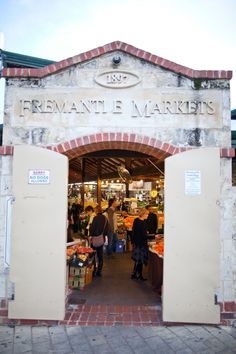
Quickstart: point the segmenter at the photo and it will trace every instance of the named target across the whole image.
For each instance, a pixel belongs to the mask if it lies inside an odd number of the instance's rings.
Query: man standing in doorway
[[[145,207],[148,212],[149,212],[148,217],[146,221],[147,226],[147,230],[149,234],[156,234],[158,231],[158,219],[156,214],[154,213],[151,205],[148,205]]]
[[[117,236],[117,221],[116,208],[118,204],[118,203],[115,198],[110,198],[108,204],[108,208],[105,214],[107,217],[109,225],[108,240],[107,251],[107,255],[109,256],[114,252],[116,252]]]

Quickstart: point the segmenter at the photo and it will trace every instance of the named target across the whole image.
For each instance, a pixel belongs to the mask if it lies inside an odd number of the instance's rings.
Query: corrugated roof
[[[25,55],[11,52],[0,49],[0,56],[2,57],[3,63],[3,67],[8,68],[12,67],[31,68],[41,68],[54,63],[57,61],[54,61],[30,56]]]

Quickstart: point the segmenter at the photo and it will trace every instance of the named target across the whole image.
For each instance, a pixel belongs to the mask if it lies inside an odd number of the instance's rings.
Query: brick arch
[[[66,155],[70,159],[77,157],[100,150],[115,149],[131,150],[144,153],[159,159],[163,160],[167,157],[187,150],[191,148],[180,147],[180,148],[154,138],[133,133],[109,132],[111,133],[98,133],[81,137],[59,144],[56,146],[48,146],[47,148],[57,152]]]

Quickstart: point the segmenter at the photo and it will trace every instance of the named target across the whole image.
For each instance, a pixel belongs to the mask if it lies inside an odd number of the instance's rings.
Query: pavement
[[[202,353],[206,354],[217,353],[227,354],[236,353],[236,328],[221,326],[204,326],[200,325],[182,326],[161,326],[155,327],[151,326],[141,327],[112,326],[108,327],[94,326],[25,326],[0,326],[0,353],[9,354],[34,353],[49,354],[53,353],[64,354],[132,354],[130,353],[144,354],[161,353],[166,354],[177,353],[179,354]]]

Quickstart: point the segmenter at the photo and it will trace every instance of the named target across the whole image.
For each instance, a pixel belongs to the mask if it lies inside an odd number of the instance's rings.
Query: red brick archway
[[[104,133],[99,133],[88,135],[70,140],[60,144],[47,146],[48,149],[64,154],[70,159],[81,156],[88,153],[100,150],[113,149],[121,149],[142,152],[154,157],[164,160],[166,157],[192,149],[191,147],[177,147],[168,143],[160,141],[160,140],[143,135],[132,133],[110,132],[106,132]],[[220,156],[226,158],[231,158],[235,156],[235,148],[220,148]],[[4,145],[0,147],[0,155],[14,155],[14,145]]]
[[[47,148],[52,150],[66,155],[70,159],[77,157],[100,150],[115,150],[117,149],[130,150],[144,153],[157,158],[163,160],[167,157],[187,150],[192,148],[180,147],[176,147],[168,143],[163,142],[154,138],[137,134],[131,133],[109,132],[111,133],[99,133],[85,136],[65,142],[56,146],[48,146]]]

